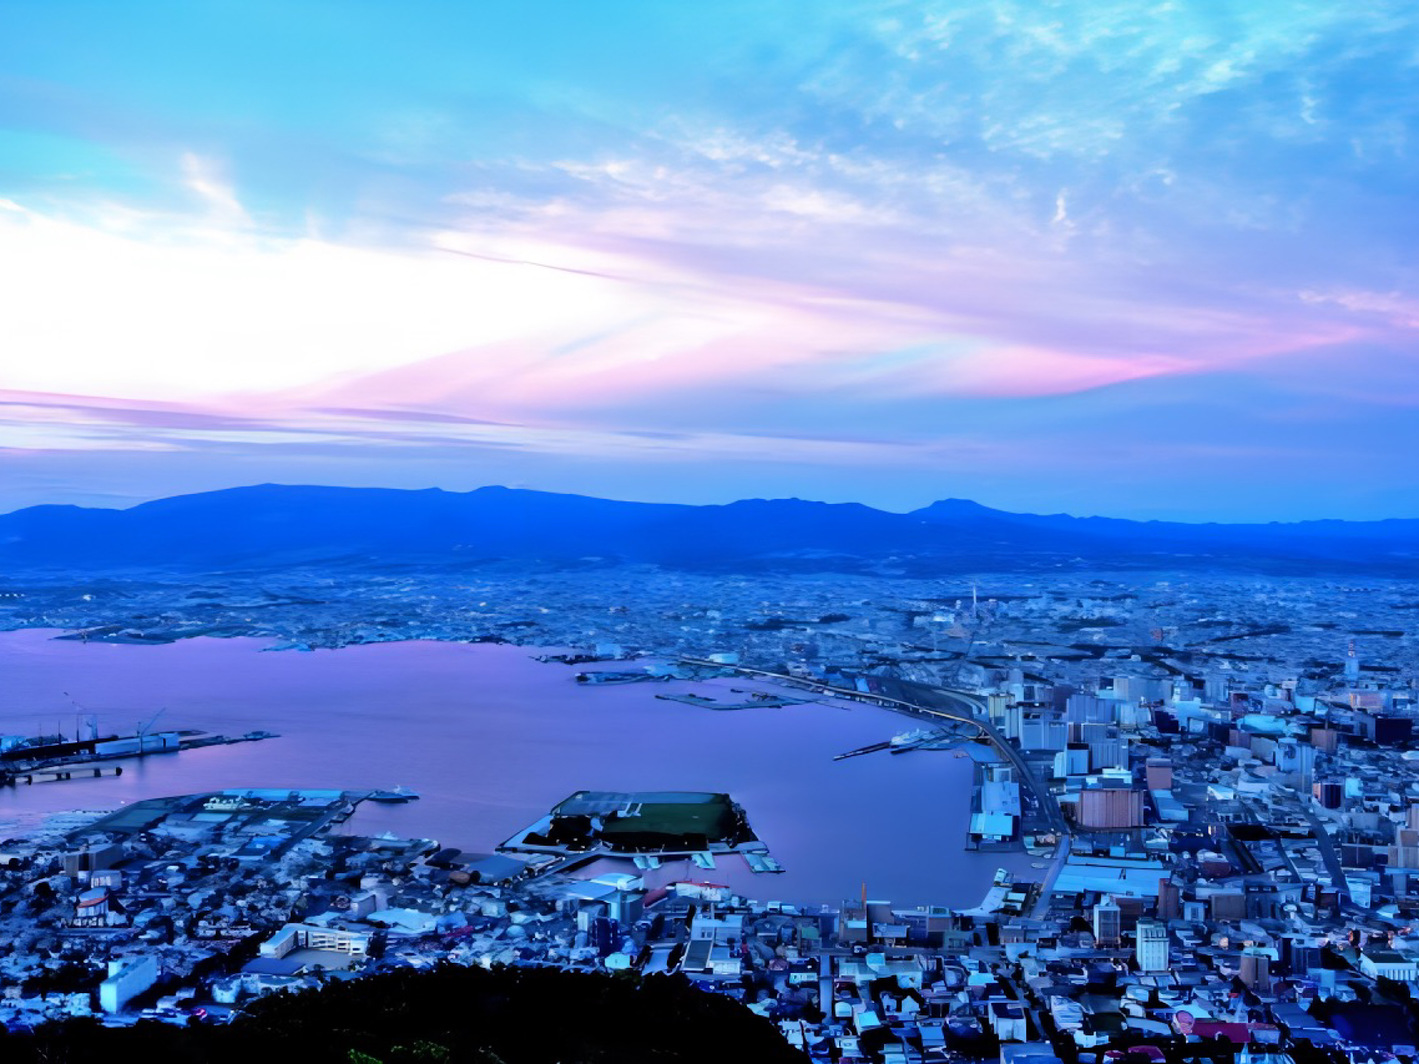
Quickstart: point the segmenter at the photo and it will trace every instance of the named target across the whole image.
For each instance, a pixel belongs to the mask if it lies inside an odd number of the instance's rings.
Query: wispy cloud
[[[1416,70],[1407,48],[1419,19],[1404,3],[1199,5],[1003,0],[728,6],[633,4],[605,13],[563,3],[477,15],[458,7],[295,15],[260,1],[215,33],[203,12],[93,14],[63,53],[23,46],[54,34],[53,13],[27,9],[0,46],[0,284],[7,306],[0,385],[32,395],[0,410],[8,447],[37,454],[131,445],[162,454],[251,455],[421,454],[434,464],[460,449],[610,463],[722,462],[744,474],[779,453],[793,470],[970,468],[1029,478],[1021,444],[1117,475],[1114,499],[1139,489],[1101,427],[1164,410],[1191,445],[1135,432],[1136,461],[1197,479],[1225,454],[1264,480],[1265,448],[1230,419],[1312,418],[1323,382],[1339,388],[1323,419],[1340,428],[1411,403],[1404,365],[1419,312],[1415,299]],[[1413,475],[1380,454],[1372,478]],[[79,61],[102,43],[105,65]]]

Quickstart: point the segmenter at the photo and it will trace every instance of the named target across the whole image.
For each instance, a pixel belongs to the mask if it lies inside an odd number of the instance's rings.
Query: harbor
[[[849,897],[866,875],[883,894],[910,904],[976,904],[1001,863],[1024,875],[1029,867],[1027,854],[965,854],[972,759],[947,752],[832,760],[835,755],[933,720],[906,722],[869,705],[788,689],[809,702],[756,712],[711,712],[654,698],[657,693],[698,693],[732,705],[751,701],[745,691],[783,692],[785,688],[740,677],[649,684],[579,685],[573,677],[588,666],[537,662],[531,649],[503,644],[387,643],[302,654],[265,652],[271,642],[252,639],[195,639],[142,647],[54,640],[43,630],[0,633],[0,668],[8,681],[0,703],[0,732],[34,734],[36,716],[53,722],[67,711],[73,739],[73,705],[171,706],[183,726],[236,738],[263,728],[281,732],[280,742],[236,742],[169,756],[103,762],[124,768],[121,775],[87,779],[78,773],[60,785],[6,787],[0,793],[0,815],[20,817],[226,788],[333,788],[353,792],[412,785],[422,799],[398,803],[362,802],[350,821],[352,831],[438,838],[482,838],[490,849],[542,816],[573,787],[548,795],[545,781],[560,779],[588,789],[727,792],[750,813],[753,828],[785,871],[772,875],[774,894],[786,900]],[[713,879],[751,896],[766,889],[746,858],[715,855],[716,871],[698,871],[690,858],[668,860],[658,874]],[[895,859],[908,848],[929,855],[916,863]]]
[[[122,775],[122,766],[105,767],[108,762],[133,760],[152,756],[277,738],[277,734],[263,730],[254,730],[236,737],[193,730],[169,731],[155,733],[140,731],[131,736],[100,736],[95,722],[90,718],[90,736],[69,741],[63,735],[26,737],[8,735],[0,739],[0,786],[99,778]]]

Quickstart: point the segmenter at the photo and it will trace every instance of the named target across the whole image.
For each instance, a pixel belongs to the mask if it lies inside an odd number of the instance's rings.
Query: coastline
[[[533,661],[537,647],[417,640],[350,646],[336,653],[268,654],[259,639],[195,639],[148,647],[56,641],[52,630],[26,629],[0,634],[0,666],[12,680],[0,698],[0,732],[32,733],[40,720],[74,719],[74,704],[116,722],[167,706],[171,724],[234,734],[267,727],[283,738],[136,762],[118,781],[82,781],[0,794],[0,809],[69,809],[229,787],[333,787],[354,790],[406,785],[423,793],[423,801],[402,806],[360,808],[349,831],[438,838],[450,845],[490,848],[537,818],[566,793],[579,789],[724,791],[741,804],[786,873],[770,877],[729,869],[736,891],[818,903],[854,896],[864,880],[900,904],[977,904],[999,864],[1029,865],[992,854],[975,861],[961,849],[968,817],[969,761],[940,751],[833,763],[834,754],[891,736],[900,718],[869,706],[815,701],[752,712],[721,713],[654,698],[667,684],[576,685],[573,668]],[[714,684],[672,681],[669,688],[691,692]]]

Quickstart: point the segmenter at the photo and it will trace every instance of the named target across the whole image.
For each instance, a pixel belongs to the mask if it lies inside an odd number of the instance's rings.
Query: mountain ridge
[[[1284,523],[1189,523],[1014,513],[962,499],[945,499],[903,514],[852,502],[832,503],[800,499],[744,499],[724,504],[644,503],[492,485],[467,491],[262,484],[166,497],[119,510],[43,504],[0,515],[0,563],[12,568],[136,566],[179,569],[300,565],[545,563],[550,564],[651,564],[677,568],[911,570],[982,568],[1197,566],[1268,568],[1304,565],[1410,573],[1419,569],[1419,518],[1353,522],[1331,519]]]

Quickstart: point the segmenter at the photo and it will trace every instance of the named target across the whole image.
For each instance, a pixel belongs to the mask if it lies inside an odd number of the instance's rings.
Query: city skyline
[[[0,362],[0,511],[47,501],[107,505],[262,481],[466,489],[493,483],[617,498],[690,502],[793,495],[904,511],[952,496],[1007,510],[1195,520],[1410,517],[1419,514],[1419,487],[1407,456],[1419,445],[1412,213],[1415,74],[1405,48],[1417,17],[1398,4],[1221,7],[996,3],[726,4],[699,11],[648,4],[342,8],[314,6],[18,5],[0,50],[0,265],[11,356]]]

